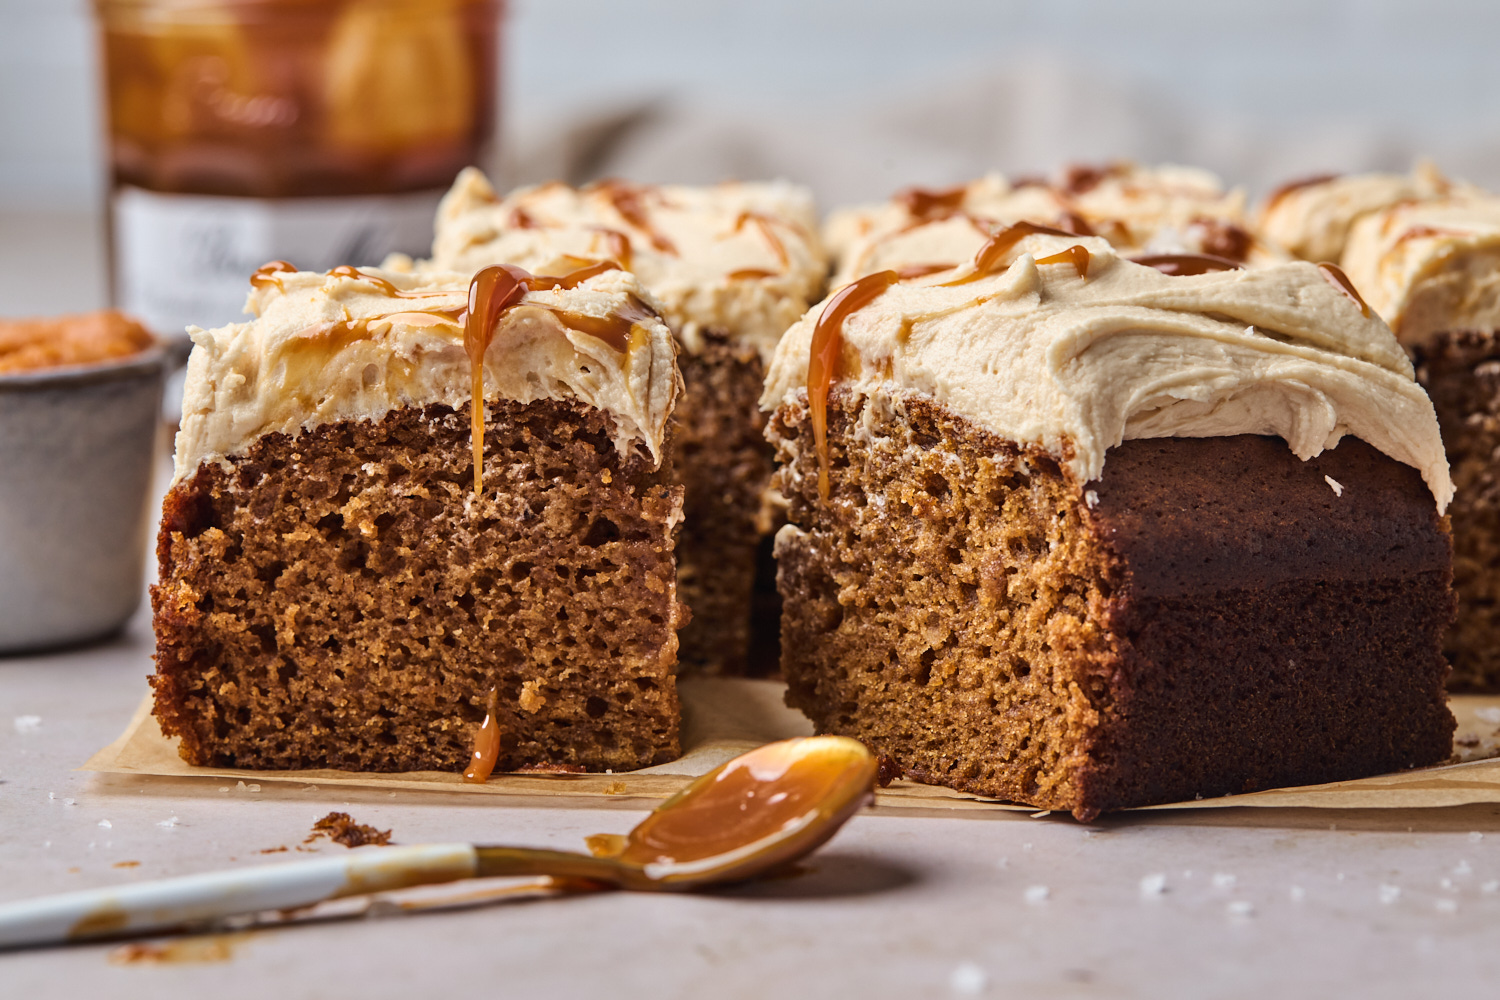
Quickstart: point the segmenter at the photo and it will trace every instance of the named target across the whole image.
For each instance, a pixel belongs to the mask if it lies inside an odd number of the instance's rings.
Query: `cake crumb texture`
[[[381,421],[337,421],[291,437],[276,433],[260,439],[229,468],[205,463],[168,493],[158,545],[161,581],[152,591],[157,643],[156,716],[190,763],[215,766],[391,771],[463,769],[490,690],[498,690],[501,755],[497,771],[539,764],[619,770],[666,762],[679,756],[675,631],[683,615],[674,587],[673,536],[681,515],[681,491],[639,451],[623,461],[612,443],[605,414],[581,404],[547,400],[530,404],[497,401],[487,405],[485,491],[473,496],[468,415],[441,405],[394,410]]]
[[[692,618],[680,632],[680,659],[685,670],[738,675],[753,672],[749,654],[762,508],[772,472],[772,451],[764,436],[765,417],[757,405],[764,378],[764,366],[758,353],[721,335],[706,333],[702,352],[679,356],[685,390],[676,411],[677,423],[674,438],[676,480],[685,487],[684,522],[677,549],[679,597],[691,608]]]
[[[1495,457],[1500,454],[1500,337],[1493,331],[1458,331],[1437,334],[1429,344],[1417,349],[1418,374],[1434,403],[1456,490],[1450,513],[1454,548],[1454,585],[1458,598],[1458,615],[1446,638],[1446,652],[1454,668],[1449,688],[1458,692],[1500,693],[1500,470]]]

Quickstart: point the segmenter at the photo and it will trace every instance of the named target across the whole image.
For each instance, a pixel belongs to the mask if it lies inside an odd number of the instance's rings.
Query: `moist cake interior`
[[[675,663],[681,610],[674,588],[673,539],[681,514],[681,490],[638,452],[622,462],[603,412],[575,402],[498,402],[486,406],[484,493],[474,496],[469,416],[442,405],[394,410],[381,420],[335,422],[296,435],[263,436],[227,469],[207,462],[168,493],[158,547],[163,582],[152,590],[157,637],[156,711],[165,733],[182,737],[181,754],[197,765],[368,770],[463,769],[492,688],[498,693],[502,770],[538,763],[628,770],[679,756]]]

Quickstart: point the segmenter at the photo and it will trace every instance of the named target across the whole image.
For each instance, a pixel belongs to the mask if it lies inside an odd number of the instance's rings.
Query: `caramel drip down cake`
[[[674,540],[682,518],[682,489],[671,482],[670,415],[681,393],[674,342],[653,298],[629,273],[602,265],[550,278],[495,267],[477,275],[407,274],[343,267],[322,275],[271,265],[257,273],[248,304],[253,320],[213,330],[194,329],[173,483],[165,499],[157,552],[162,576],[152,592],[156,639],[155,714],[186,760],[197,765],[397,771],[464,768],[476,730],[492,706],[500,730],[499,768],[560,764],[597,770],[641,767],[679,756],[675,631],[684,617],[675,586]]]
[[[1284,261],[1286,254],[1250,232],[1243,192],[1226,190],[1214,175],[1199,169],[1175,166],[1141,167],[1127,162],[1100,167],[1071,167],[1052,180],[1034,178],[1011,181],[996,173],[947,189],[906,188],[887,202],[834,211],[825,226],[824,239],[836,261],[831,287],[838,288],[863,275],[889,269],[913,277],[959,267],[995,232],[1023,221],[1078,235],[1103,237],[1126,256],[1208,255],[1232,263],[1257,265]]]
[[[858,737],[908,778],[1089,818],[1105,810],[1369,775],[1446,760],[1455,723],[1446,703],[1442,635],[1453,614],[1451,547],[1443,515],[1453,492],[1432,406],[1389,328],[1342,285],[1337,272],[1301,262],[1176,277],[1124,258],[1102,238],[1004,233],[955,271],[904,280],[889,270],[864,277],[810,311],[780,342],[764,396],[790,521],[775,537],[783,602],[782,660],[789,700],[823,732]]]
[[[768,362],[783,332],[820,296],[827,273],[811,197],[804,189],[783,183],[729,183],[705,187],[635,185],[612,180],[580,188],[552,182],[499,197],[477,170],[462,173],[439,208],[431,266],[467,272],[502,262],[540,270],[566,269],[585,261],[612,259],[635,274],[662,304],[663,315],[679,340],[685,391],[676,411],[676,477],[686,490],[684,521],[678,552],[680,594],[693,616],[681,634],[683,668],[736,674],[748,671],[758,549],[779,522],[780,508],[768,491],[772,461],[757,403]],[[774,616],[761,628],[776,630]],[[763,581],[774,601],[774,583]]]

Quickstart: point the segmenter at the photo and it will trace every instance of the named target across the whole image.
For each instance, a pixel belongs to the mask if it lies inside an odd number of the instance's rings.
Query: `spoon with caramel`
[[[660,805],[625,836],[592,838],[595,855],[519,847],[448,844],[402,846],[356,851],[342,857],[253,867],[72,893],[0,906],[0,949],[172,931],[220,918],[309,906],[326,900],[471,878],[544,875],[637,891],[681,891],[748,880],[780,871],[821,846],[862,807],[872,802],[878,762],[862,744],[844,737],[822,736],[768,743],[709,772]]]

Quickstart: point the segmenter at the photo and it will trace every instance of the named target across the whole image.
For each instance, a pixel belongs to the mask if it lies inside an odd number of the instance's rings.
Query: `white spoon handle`
[[[250,867],[57,895],[0,906],[0,949],[146,933],[222,917],[305,906],[335,898],[475,877],[477,852],[470,844],[437,844],[358,850],[344,856]]]

